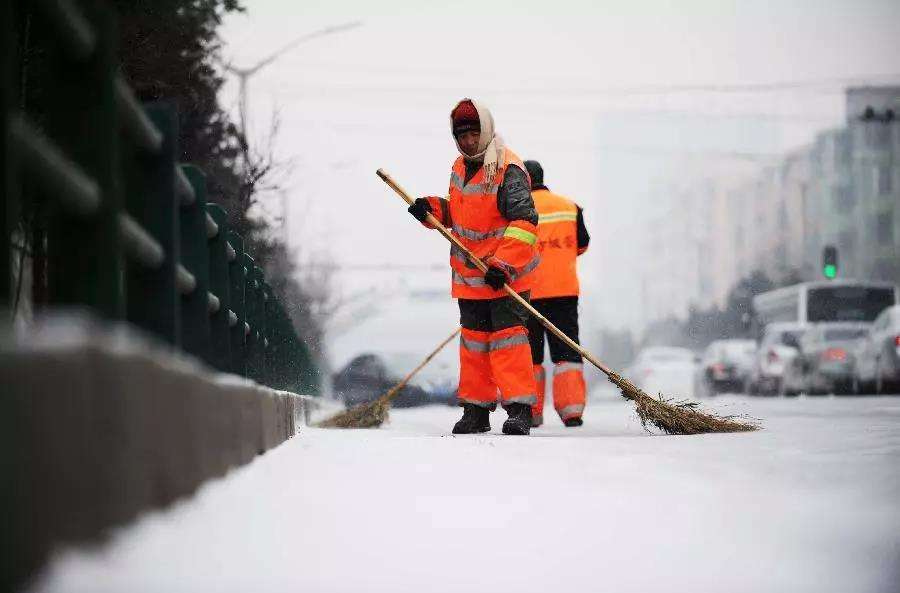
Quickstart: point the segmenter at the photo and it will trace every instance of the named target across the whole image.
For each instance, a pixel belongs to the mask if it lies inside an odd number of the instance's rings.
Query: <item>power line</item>
[[[818,79],[801,81],[781,81],[762,83],[728,84],[645,85],[599,88],[543,88],[534,86],[513,88],[492,88],[480,87],[480,93],[495,95],[538,96],[617,97],[643,96],[698,93],[717,94],[744,94],[790,92],[802,91],[831,94],[844,91],[847,86],[858,86],[882,84],[900,83],[900,72],[862,76]],[[459,94],[459,87],[427,85],[405,86],[380,86],[357,84],[317,85],[316,90],[325,93],[338,91],[395,94],[401,93],[434,94]]]

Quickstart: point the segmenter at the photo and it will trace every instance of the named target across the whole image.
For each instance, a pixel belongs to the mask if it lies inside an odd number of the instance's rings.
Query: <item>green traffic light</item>
[[[823,273],[826,278],[832,279],[836,277],[837,273],[837,269],[835,265],[828,264],[823,267]]]

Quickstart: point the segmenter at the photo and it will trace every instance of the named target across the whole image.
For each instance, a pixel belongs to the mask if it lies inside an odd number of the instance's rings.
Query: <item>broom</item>
[[[399,382],[384,394],[375,400],[354,407],[316,424],[316,426],[324,428],[375,428],[383,424],[387,417],[391,402],[397,397],[403,387],[451,341],[459,334],[461,328],[457,328],[451,335],[444,340],[414,369],[410,372]]]
[[[668,434],[686,435],[717,432],[739,432],[757,430],[758,425],[736,420],[731,416],[718,416],[700,411],[696,402],[667,400],[660,394],[657,399],[651,397],[627,379],[611,369],[556,327],[536,310],[522,297],[507,285],[503,285],[505,292],[530,312],[543,326],[605,374],[611,382],[619,388],[623,397],[633,402],[642,424],[646,429],[648,422]],[[443,226],[430,212],[426,220],[470,259],[484,274],[489,268]],[[380,168],[376,174],[399,195],[409,205],[413,205],[414,199]]]

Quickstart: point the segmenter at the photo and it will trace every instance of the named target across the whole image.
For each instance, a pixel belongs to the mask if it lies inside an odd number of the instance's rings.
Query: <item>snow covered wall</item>
[[[119,326],[103,326],[87,317],[68,317],[43,323],[25,337],[0,340],[0,415],[4,471],[3,502],[13,519],[13,529],[4,529],[4,557],[0,580],[19,581],[39,567],[58,544],[89,542],[101,539],[108,528],[129,521],[144,510],[162,507],[193,492],[203,483],[249,461],[293,436],[306,411],[307,398],[273,390],[239,377],[219,375]]]

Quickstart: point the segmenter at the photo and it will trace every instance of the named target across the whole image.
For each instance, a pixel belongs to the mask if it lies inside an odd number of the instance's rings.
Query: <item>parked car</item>
[[[756,350],[756,344],[754,340],[737,339],[715,340],[705,349],[695,374],[695,386],[697,395],[709,397],[721,393],[742,391],[750,375]]]
[[[759,345],[756,352],[745,392],[753,394],[770,395],[781,393],[784,373],[785,369],[798,354],[799,340],[803,333],[803,327],[796,323],[781,323],[769,323],[765,328]]]
[[[669,396],[689,396],[693,391],[693,374],[696,363],[695,356],[691,350],[685,348],[653,346],[642,349],[624,374],[637,386],[650,394],[662,393]]]
[[[799,353],[785,370],[783,391],[789,395],[804,392],[810,394],[838,393],[845,394],[852,392],[853,382],[854,356],[857,341],[866,334],[870,323],[846,323],[838,322],[816,324],[809,327],[799,342]]]
[[[366,402],[372,401],[386,392],[397,383],[405,374],[389,368],[384,357],[369,352],[353,358],[347,365],[333,376],[333,390],[336,395],[348,408]],[[396,407],[408,407],[430,403],[428,393],[420,385],[408,384],[402,389],[392,404]]]
[[[884,310],[875,320],[864,336],[859,340],[855,351],[854,380],[854,393],[900,393],[900,305],[895,305]]]

